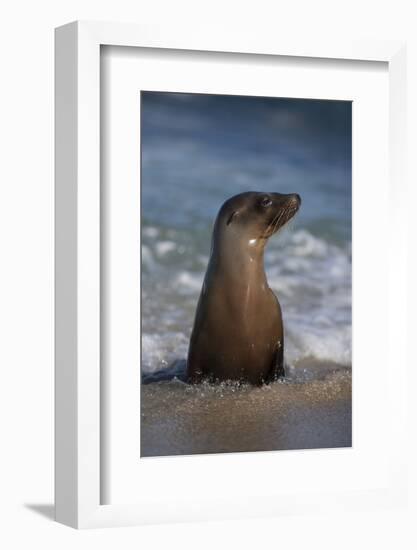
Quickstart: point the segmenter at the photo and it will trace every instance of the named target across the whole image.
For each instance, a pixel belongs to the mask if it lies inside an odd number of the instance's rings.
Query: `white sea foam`
[[[347,325],[334,326],[328,318],[325,325],[322,320],[316,324],[312,323],[308,325],[301,325],[287,318],[286,327],[286,360],[291,364],[295,364],[303,359],[313,358],[322,361],[327,361],[346,366],[351,364],[351,328]]]
[[[157,255],[161,257],[165,256],[166,254],[175,250],[176,250],[177,246],[175,242],[171,241],[159,241],[161,242],[157,242],[155,246]]]
[[[179,290],[188,293],[192,293],[201,290],[204,274],[200,273],[196,274],[191,272],[181,271],[177,276],[175,280],[179,288]]]
[[[292,251],[295,256],[302,256],[324,258],[327,254],[329,245],[324,241],[315,237],[306,231],[304,230],[300,230],[292,234],[290,242],[290,246],[292,247]]]
[[[155,238],[158,236],[159,232],[157,228],[152,226],[148,226],[143,228],[143,235],[144,235],[151,238]]]
[[[315,236],[304,230],[297,230],[269,243],[265,256],[269,284],[279,298],[283,311],[285,330],[285,354],[287,362],[296,367],[299,362],[308,359],[348,366],[351,362],[351,248],[337,246]],[[175,235],[171,235],[172,240],[156,241],[149,239],[142,248],[142,260],[151,276],[146,284],[153,285],[150,292],[145,292],[146,296],[152,296],[152,300],[143,300],[142,367],[144,374],[167,368],[175,359],[186,359],[189,336],[208,258],[202,255],[196,255],[188,246],[183,256],[169,254],[177,248]],[[185,246],[180,241],[177,246]]]
[[[149,374],[166,369],[178,358],[185,358],[188,350],[188,338],[182,333],[176,332],[167,332],[163,334],[151,334],[143,332],[142,337],[142,367],[143,373]]]
[[[142,261],[143,267],[147,268],[150,272],[156,270],[157,266],[156,262],[155,262],[151,248],[145,245],[142,245]]]

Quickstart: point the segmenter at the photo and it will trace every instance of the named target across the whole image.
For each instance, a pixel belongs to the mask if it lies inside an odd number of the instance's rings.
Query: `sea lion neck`
[[[241,284],[246,285],[252,281],[254,284],[258,284],[263,287],[266,283],[266,278],[264,266],[264,259],[265,239],[245,238],[242,237],[238,239],[215,239],[213,243],[210,261],[210,270],[212,274],[216,273],[234,280],[236,284],[243,283]]]

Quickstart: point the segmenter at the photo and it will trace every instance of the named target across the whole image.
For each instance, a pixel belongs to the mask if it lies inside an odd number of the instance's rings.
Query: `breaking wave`
[[[265,254],[266,270],[269,284],[280,300],[283,312],[286,342],[285,347],[286,360],[292,372],[305,369],[306,363],[331,363],[345,368],[351,365],[351,246],[336,244],[314,235],[305,229],[287,231],[269,241]],[[143,229],[142,248],[142,376],[147,377],[163,372],[181,375],[188,348],[188,344],[198,298],[208,260],[207,239],[180,229],[168,229],[148,226]]]

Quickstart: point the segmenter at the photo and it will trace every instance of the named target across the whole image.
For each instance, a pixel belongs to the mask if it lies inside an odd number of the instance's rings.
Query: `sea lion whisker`
[[[277,230],[278,225],[283,217],[284,217],[285,213],[285,209],[279,213],[279,216],[275,224],[273,229],[272,234]]]
[[[281,212],[276,219],[273,226],[272,235],[275,232],[282,218],[283,213]]]
[[[265,231],[264,230],[263,238],[267,239],[268,238],[274,233],[274,230],[276,226],[278,218],[279,218],[279,214],[276,215],[267,227]]]
[[[297,207],[293,206],[287,206],[284,211],[284,218],[285,220],[281,227],[282,228],[288,225],[289,222],[293,219],[294,219],[294,216],[298,209]]]
[[[274,225],[276,220],[280,215],[280,213],[278,213],[272,220],[268,225],[262,236],[262,238],[266,238],[270,235],[268,235],[270,228]]]
[[[282,217],[282,212],[277,219],[274,225],[272,232],[273,235],[277,229],[278,226],[280,222]]]

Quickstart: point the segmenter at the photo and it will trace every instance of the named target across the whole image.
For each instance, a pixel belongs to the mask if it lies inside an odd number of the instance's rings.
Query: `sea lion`
[[[229,198],[221,207],[214,225],[209,262],[197,308],[190,343],[187,364],[187,379],[194,384],[206,378],[212,381],[232,380],[261,384],[284,375],[284,338],[281,308],[277,298],[268,285],[264,269],[264,250],[269,238],[288,222],[299,209],[302,200],[298,194],[246,192]]]

